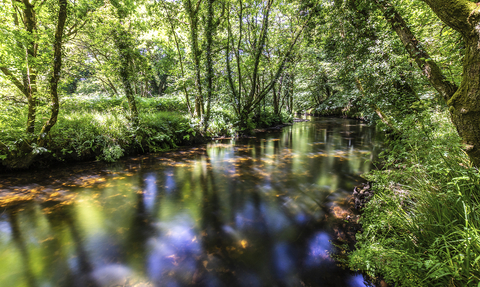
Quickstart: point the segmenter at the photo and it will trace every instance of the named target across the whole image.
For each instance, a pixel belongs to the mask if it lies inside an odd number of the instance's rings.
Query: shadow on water
[[[381,139],[377,140],[373,129],[358,122],[340,119],[315,119],[311,122],[299,123],[278,132],[257,134],[255,138],[236,140],[221,140],[204,145],[169,153],[132,158],[110,165],[91,163],[40,172],[4,175],[0,176],[0,206],[3,211],[0,216],[0,286],[203,286],[366,286],[362,276],[340,268],[330,255],[336,251],[331,242],[347,242],[352,233],[345,225],[346,216],[353,216],[350,194],[353,187],[361,180],[359,176],[370,169],[370,163],[381,146]]]

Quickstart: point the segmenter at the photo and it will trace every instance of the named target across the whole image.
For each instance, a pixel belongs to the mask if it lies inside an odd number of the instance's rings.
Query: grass
[[[358,241],[355,251],[349,255],[349,264],[352,269],[364,270],[372,276],[382,276],[388,282],[406,286],[479,286],[480,278],[480,176],[477,169],[470,166],[468,159],[461,147],[460,139],[448,118],[447,113],[429,110],[422,114],[413,115],[402,121],[406,128],[401,138],[389,142],[387,151],[383,155],[386,165],[384,169],[367,174],[367,179],[375,181],[376,196],[367,204],[361,219],[364,231],[356,236]]]
[[[19,147],[24,143],[29,143],[35,154],[40,155],[43,161],[74,161],[96,159],[111,162],[115,161],[127,154],[153,152],[160,152],[182,145],[186,145],[208,138],[225,135],[232,136],[237,133],[236,117],[233,111],[228,107],[222,106],[216,103],[212,105],[211,118],[208,127],[204,130],[202,120],[189,117],[186,105],[182,99],[178,97],[137,98],[137,106],[139,113],[139,122],[138,126],[133,126],[127,115],[128,105],[125,97],[109,97],[96,94],[84,96],[77,95],[62,98],[57,124],[53,127],[48,136],[48,141],[46,147],[35,147],[35,137],[27,135],[25,131],[27,105],[19,103],[15,104],[0,100],[0,108],[5,111],[0,114],[0,159],[4,164],[9,160],[22,156],[22,152]],[[289,117],[284,115],[280,117],[274,116],[272,109],[267,109],[259,114],[252,123],[251,127],[270,125]],[[48,118],[48,103],[40,103],[37,112],[36,131],[40,130],[42,125]]]
[[[127,116],[127,100],[123,97],[113,98],[94,95],[82,97],[66,97],[62,99],[60,110],[57,123],[49,133],[47,145],[43,148],[36,150],[33,143],[34,152],[42,155],[43,159],[62,161],[72,161],[91,159],[97,159],[112,162],[127,154],[138,152],[156,152],[166,150],[192,141],[199,128],[194,126],[187,115],[186,107],[177,98],[155,98],[138,100],[138,107],[141,121],[137,127],[133,127]],[[9,156],[16,156],[20,154],[18,147],[23,141],[34,142],[25,132],[26,114],[26,107],[21,105],[12,105],[1,101],[0,105],[5,110],[0,116],[0,159],[4,160]],[[47,109],[40,103],[37,114],[36,131],[40,130],[42,125],[48,117]]]

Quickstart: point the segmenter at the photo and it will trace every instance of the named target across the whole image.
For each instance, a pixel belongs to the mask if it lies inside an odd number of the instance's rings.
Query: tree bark
[[[33,134],[35,130],[36,111],[37,105],[37,87],[36,83],[37,77],[37,72],[35,67],[33,63],[37,55],[38,44],[35,42],[33,34],[37,28],[35,7],[27,0],[23,0],[24,8],[23,13],[24,23],[27,31],[31,37],[26,48],[26,54],[27,72],[24,78],[24,85],[27,89],[28,97],[27,95],[28,106],[27,133]]]
[[[425,76],[446,102],[450,99],[458,88],[455,84],[448,81],[435,61],[433,61],[428,53],[424,50],[419,42],[407,25],[403,18],[399,14],[390,3],[388,3],[384,0],[380,0],[376,2],[379,3],[384,13],[386,20],[391,24],[392,28],[396,33],[405,47],[406,50],[415,61]]]
[[[203,95],[201,79],[200,56],[200,51],[198,43],[198,19],[199,21],[198,13],[202,0],[198,0],[194,8],[192,1],[186,0],[184,3],[188,18],[190,31],[189,30],[190,43],[192,51],[192,54],[195,71],[195,85],[198,94],[195,97],[195,115],[200,119],[204,113]]]
[[[426,75],[433,87],[439,91],[449,107],[451,119],[464,143],[465,150],[474,166],[480,167],[480,55],[480,10],[476,3],[465,0],[424,0],[430,7],[435,14],[446,24],[461,34],[466,45],[465,54],[463,61],[463,74],[462,81],[459,88],[455,90],[455,85],[446,81],[435,69],[431,60],[420,63],[425,67],[429,67]],[[395,30],[401,39],[405,39],[407,44],[404,43],[408,50],[415,47],[414,43],[418,43],[409,30],[406,29],[406,25],[404,21],[400,19],[398,13],[390,13],[396,21],[398,28],[393,25]],[[431,59],[428,57],[418,57],[420,58]],[[417,59],[413,56],[418,65]]]
[[[62,63],[62,44],[63,36],[67,14],[67,0],[59,0],[59,9],[57,25],[55,35],[54,48],[53,71],[50,80],[51,109],[51,114],[49,120],[45,123],[40,132],[39,136],[37,140],[37,145],[42,147],[45,143],[46,137],[52,127],[56,124],[59,111],[59,107],[58,92],[57,92],[61,69]]]
[[[135,97],[135,93],[131,83],[133,74],[132,70],[133,60],[133,52],[131,46],[130,36],[128,32],[123,27],[120,22],[114,32],[115,44],[120,56],[120,76],[123,84],[131,115],[132,124],[137,125],[138,123],[138,111],[136,105]]]
[[[206,37],[206,70],[207,92],[207,108],[204,126],[205,132],[208,127],[210,116],[211,103],[213,90],[213,80],[214,76],[212,54],[213,36],[215,31],[214,22],[214,15],[213,4],[215,0],[208,0],[207,5],[207,20],[206,33],[205,31]]]

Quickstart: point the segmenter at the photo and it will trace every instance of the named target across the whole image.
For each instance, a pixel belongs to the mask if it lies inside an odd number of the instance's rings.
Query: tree
[[[53,47],[54,52],[53,57],[53,62],[52,73],[50,77],[49,86],[50,93],[51,99],[51,113],[50,117],[47,121],[43,126],[39,134],[37,141],[37,145],[42,147],[45,145],[46,137],[52,127],[56,124],[59,111],[58,84],[60,77],[61,70],[62,66],[62,43],[64,30],[67,17],[67,0],[58,0],[59,6],[58,18],[56,27],[55,32]]]
[[[195,96],[195,115],[200,118],[204,112],[203,97],[203,93],[201,75],[201,65],[200,61],[201,51],[199,45],[199,41],[198,37],[199,31],[198,23],[200,18],[200,9],[202,0],[198,0],[195,4],[190,0],[182,1],[187,16],[189,31],[189,42],[191,51],[191,55],[194,65],[195,81],[195,85],[197,92]]]
[[[8,56],[2,59],[0,70],[19,90],[27,99],[28,104],[27,125],[26,131],[30,138],[20,146],[21,151],[27,153],[27,157],[17,163],[19,167],[28,166],[34,156],[35,148],[43,148],[46,142],[46,138],[52,127],[56,124],[59,111],[58,84],[61,75],[62,65],[62,49],[68,14],[68,0],[59,0],[55,3],[53,11],[48,11],[51,3],[24,0],[24,1],[12,1],[11,12],[11,19],[14,27],[7,27],[14,44],[10,49]],[[47,74],[48,86],[46,93],[50,96],[50,116],[36,136],[35,131],[37,107],[39,93],[39,79],[42,72]],[[53,39],[48,39],[48,30],[53,27],[54,35]],[[40,29],[38,22],[43,21]]]
[[[20,81],[17,75],[5,63],[9,60],[3,59],[0,68],[3,73],[25,96],[28,102],[28,115],[26,132],[33,135],[35,131],[35,125],[37,102],[37,78],[38,74],[37,67],[37,60],[39,41],[37,27],[37,14],[44,4],[44,2],[39,3],[36,7],[36,2],[31,3],[29,0],[22,1],[12,1],[11,11],[14,27],[11,27],[11,32],[14,39],[14,51],[10,50],[9,55],[15,63],[13,68],[19,70],[21,79]]]
[[[132,87],[132,83],[135,83],[134,76],[134,59],[136,55],[134,40],[130,31],[126,27],[129,23],[128,17],[132,10],[134,10],[134,4],[130,1],[125,1],[125,3],[116,0],[110,2],[114,8],[117,19],[114,24],[112,32],[115,46],[119,55],[119,74],[123,84],[129,107],[130,115],[133,124],[138,126],[138,112],[136,104],[134,87]]]
[[[253,1],[249,2],[239,1],[237,6],[227,7],[228,14],[227,19],[227,34],[225,59],[227,71],[226,75],[232,96],[231,101],[241,125],[246,126],[250,115],[273,89],[285,68],[304,29],[313,15],[312,11],[306,12],[302,15],[295,14],[298,18],[289,23],[280,16],[278,25],[274,25],[276,21],[271,21],[270,17],[271,13],[282,14],[281,10],[273,6],[273,0],[267,1]],[[284,33],[288,35],[280,41],[274,43],[268,42],[272,34],[274,30],[278,34]],[[268,49],[277,45],[274,56],[268,58]],[[285,6],[295,11],[298,6]],[[293,33],[286,33],[285,30],[289,30]],[[270,71],[274,71],[270,77]],[[230,16],[233,11],[234,16]]]
[[[378,2],[384,11],[386,17],[412,57],[423,72],[431,84],[439,93],[445,101],[449,108],[451,119],[464,143],[466,152],[469,156],[473,165],[479,168],[480,164],[480,80],[478,76],[480,72],[480,31],[478,27],[480,23],[480,11],[477,4],[466,0],[425,0],[435,14],[447,25],[461,34],[465,44],[465,54],[463,62],[463,74],[461,83],[459,87],[447,80],[438,66],[431,58],[425,50],[421,48],[417,39],[410,30],[403,19],[390,3],[383,1]]]

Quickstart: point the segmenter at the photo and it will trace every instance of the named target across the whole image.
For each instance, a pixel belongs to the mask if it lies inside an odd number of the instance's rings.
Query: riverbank
[[[382,277],[390,284],[404,286],[477,286],[480,280],[480,177],[478,170],[470,165],[468,158],[462,148],[461,141],[449,120],[447,112],[428,111],[428,114],[408,117],[404,120],[405,126],[416,127],[402,130],[401,136],[389,140],[385,150],[381,155],[385,166],[381,169],[375,170],[363,175],[366,180],[373,182],[372,188],[374,195],[363,208],[359,222],[363,230],[357,233],[355,249],[348,256],[347,265],[353,270],[360,270],[374,278]]]
[[[54,164],[95,160],[113,162],[124,156],[166,151],[181,146],[186,146],[204,142],[213,138],[222,136],[227,137],[237,136],[240,132],[235,123],[235,117],[232,113],[217,106],[212,107],[211,121],[207,129],[203,128],[198,119],[193,119],[189,116],[187,106],[178,98],[139,98],[137,103],[139,112],[138,125],[133,125],[127,113],[128,105],[124,98],[117,98],[89,97],[80,99],[67,98],[62,101],[61,112],[57,123],[50,132],[45,145],[41,147],[35,146],[36,139],[25,134],[23,125],[26,121],[26,116],[23,109],[12,109],[1,115],[6,119],[0,122],[0,128],[2,132],[0,136],[0,171],[5,170],[37,169],[47,167]],[[254,117],[249,125],[252,129],[276,126],[292,119],[284,115],[279,117],[274,115],[272,111],[266,109]],[[47,117],[39,113],[40,118]]]

